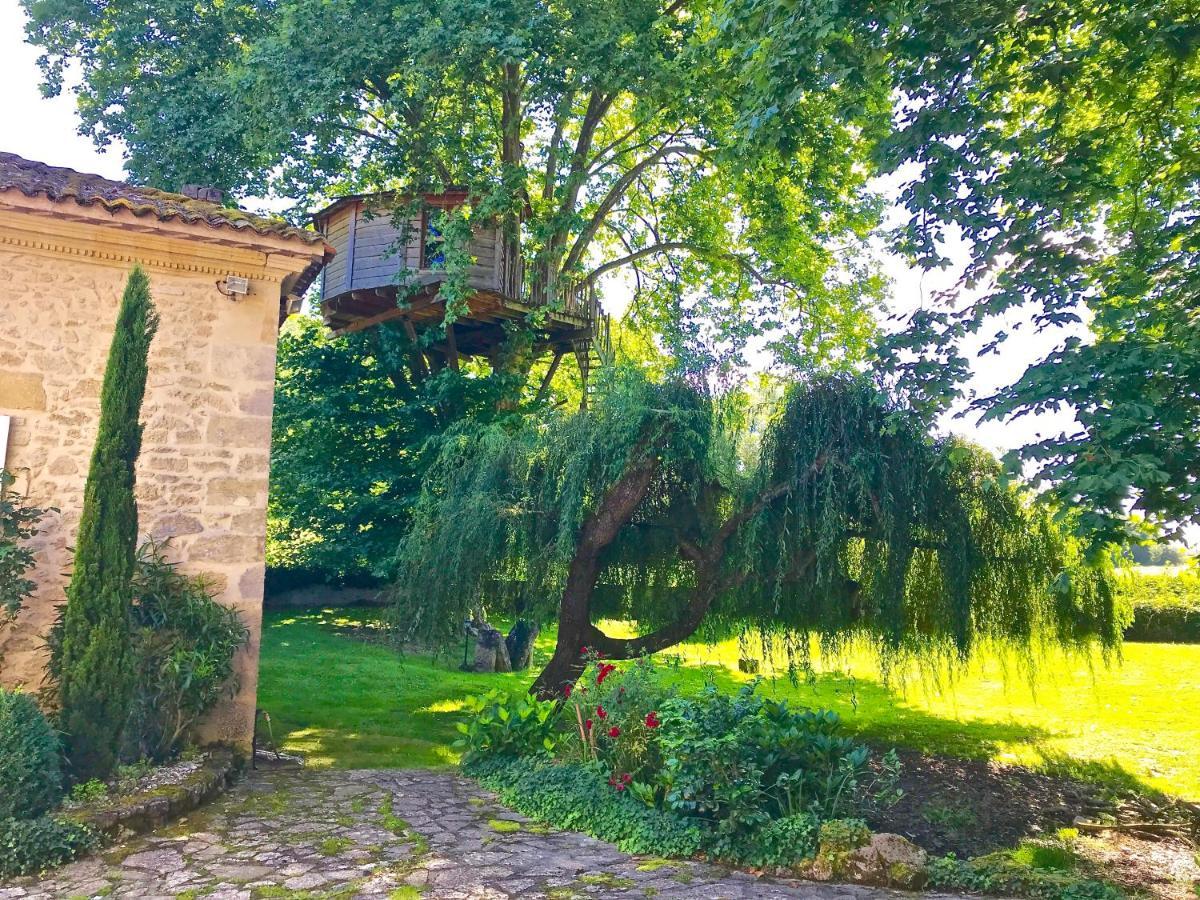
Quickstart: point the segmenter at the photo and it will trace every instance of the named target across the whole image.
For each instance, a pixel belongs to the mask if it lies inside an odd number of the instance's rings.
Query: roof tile
[[[0,152],[0,192],[15,189],[30,197],[43,196],[54,202],[74,201],[85,206],[97,205],[111,212],[127,209],[137,216],[152,215],[163,221],[178,219],[187,223],[204,223],[214,227],[225,227],[287,237],[296,237],[313,244],[323,242],[320,232],[298,228],[284,221],[250,214],[238,209],[152,188],[116,181],[66,168],[51,166],[9,153]]]

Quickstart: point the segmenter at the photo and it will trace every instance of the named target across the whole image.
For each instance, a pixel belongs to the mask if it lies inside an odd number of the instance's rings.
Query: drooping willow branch
[[[466,604],[501,578],[525,614],[559,625],[555,654],[534,685],[541,694],[555,695],[581,671],[584,645],[618,658],[659,651],[698,632],[815,634],[831,644],[862,637],[884,657],[964,659],[981,639],[1025,648],[1038,641],[1111,647],[1120,639],[1121,623],[1104,570],[1091,567],[1065,527],[1002,479],[997,462],[981,450],[929,437],[914,417],[864,379],[830,376],[790,387],[751,456],[745,447],[749,435],[721,413],[721,403],[680,382],[654,383],[618,369],[590,413],[454,436],[429,474],[412,532],[398,553],[397,608],[406,622],[422,621],[426,640],[448,639]],[[594,622],[611,615],[635,620],[641,633],[627,640],[606,634]]]

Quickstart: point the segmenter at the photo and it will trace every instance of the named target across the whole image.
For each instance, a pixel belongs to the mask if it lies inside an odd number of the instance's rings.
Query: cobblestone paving
[[[629,857],[607,844],[581,835],[548,830],[498,805],[487,792],[453,774],[424,771],[275,772],[253,773],[228,794],[165,831],[142,837],[62,868],[45,880],[24,879],[0,885],[0,900],[36,900],[107,897],[229,900],[386,898],[390,900],[503,900],[520,897],[572,900],[588,898],[806,898],[810,900],[884,900],[897,894],[857,887],[763,880],[702,864]]]

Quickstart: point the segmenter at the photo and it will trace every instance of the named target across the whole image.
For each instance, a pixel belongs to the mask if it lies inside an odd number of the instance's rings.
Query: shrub
[[[58,655],[60,724],[66,735],[68,759],[76,779],[108,776],[116,763],[134,689],[134,669],[130,643],[131,580],[133,575],[138,526],[135,496],[135,465],[141,448],[142,428],[139,419],[146,384],[148,351],[157,325],[146,274],[137,266],[130,274],[118,313],[101,390],[99,424],[85,488],[75,551],[74,570],[68,588]]]
[[[511,693],[493,690],[479,697],[469,696],[463,701],[468,717],[456,726],[463,736],[454,745],[463,750],[465,761],[485,756],[532,756],[548,754],[556,747],[556,723],[558,708],[554,701],[538,701],[525,692]]]
[[[93,848],[97,842],[92,832],[78,823],[44,816],[31,820],[0,819],[0,878],[34,874],[68,862]]]
[[[715,824],[714,852],[722,856],[736,852],[746,835],[760,830],[771,820],[806,812],[824,820],[860,811],[870,777],[868,748],[840,734],[841,720],[833,711],[794,711],[785,704],[757,696],[755,681],[731,697],[710,686],[695,698],[676,698],[664,704],[658,738],[664,763],[660,778],[664,806]]]
[[[659,830],[684,856],[698,848],[716,858],[758,866],[789,867],[815,854],[822,821],[853,815],[898,798],[898,758],[889,753],[873,773],[868,749],[840,733],[841,720],[833,711],[799,711],[757,695],[757,681],[731,696],[710,686],[695,697],[681,697],[661,683],[654,663],[644,658],[625,668],[593,658],[581,679],[568,693],[560,714],[554,705],[496,692],[467,700],[468,719],[460,724],[465,770],[499,791],[511,806],[561,827],[583,830],[634,849],[630,852],[669,852],[645,836]],[[554,752],[561,762],[552,765],[545,757]]]
[[[565,708],[563,724],[568,736],[563,749],[570,755],[582,760],[599,760],[610,773],[611,783],[620,791],[630,788],[639,793],[654,782],[663,763],[658,740],[658,712],[675,693],[662,685],[656,663],[649,657],[643,657],[623,669],[599,659],[593,661],[569,696]],[[656,802],[651,789],[643,795],[648,802]]]
[[[48,511],[27,505],[26,499],[12,488],[16,479],[7,471],[0,468],[0,620],[14,618],[35,588],[34,582],[24,576],[34,566],[34,554],[25,543],[38,532],[40,519]]]
[[[145,757],[159,761],[173,756],[196,721],[234,687],[234,654],[248,641],[249,633],[236,610],[218,603],[206,578],[186,576],[164,557],[165,545],[151,541],[139,549],[133,584],[134,656],[138,680],[126,733],[123,757],[128,760]]]
[[[1174,575],[1166,574],[1133,574],[1117,581],[1118,593],[1133,609],[1133,620],[1125,632],[1126,641],[1200,643],[1200,573],[1188,571]]]
[[[119,760],[131,761],[146,758],[161,762],[177,753],[189,729],[232,686],[234,654],[248,640],[248,632],[236,611],[217,602],[205,578],[185,576],[165,557],[166,544],[148,540],[137,550],[132,586],[133,600],[130,607],[132,663],[137,680],[123,725]],[[52,684],[60,677],[58,648],[63,634],[63,613],[46,638],[52,652],[47,674]]]
[[[75,784],[72,788],[69,797],[69,803],[76,806],[83,805],[97,804],[107,800],[109,795],[108,785],[97,778]]]
[[[546,822],[558,828],[580,831],[615,844],[625,853],[686,857],[694,856],[703,847],[705,826],[701,823],[646,806],[625,792],[615,792],[604,783],[604,769],[594,763],[555,763],[545,760],[497,757],[476,760],[465,767],[466,773],[498,793],[503,803],[527,816]]]
[[[60,748],[58,738],[32,698],[27,694],[0,689],[0,819],[33,819],[55,806],[62,796],[61,775],[59,760]]]

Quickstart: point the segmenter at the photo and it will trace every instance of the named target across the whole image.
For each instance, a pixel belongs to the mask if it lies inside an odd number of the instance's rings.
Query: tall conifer
[[[135,495],[135,465],[141,448],[142,428],[139,419],[146,385],[148,352],[158,321],[150,296],[148,277],[137,265],[130,274],[120,305],[101,392],[99,429],[90,464],[75,551],[74,571],[68,588],[59,663],[61,719],[72,776],[78,781],[110,774],[115,764],[133,687],[130,642],[131,583],[139,528]]]

